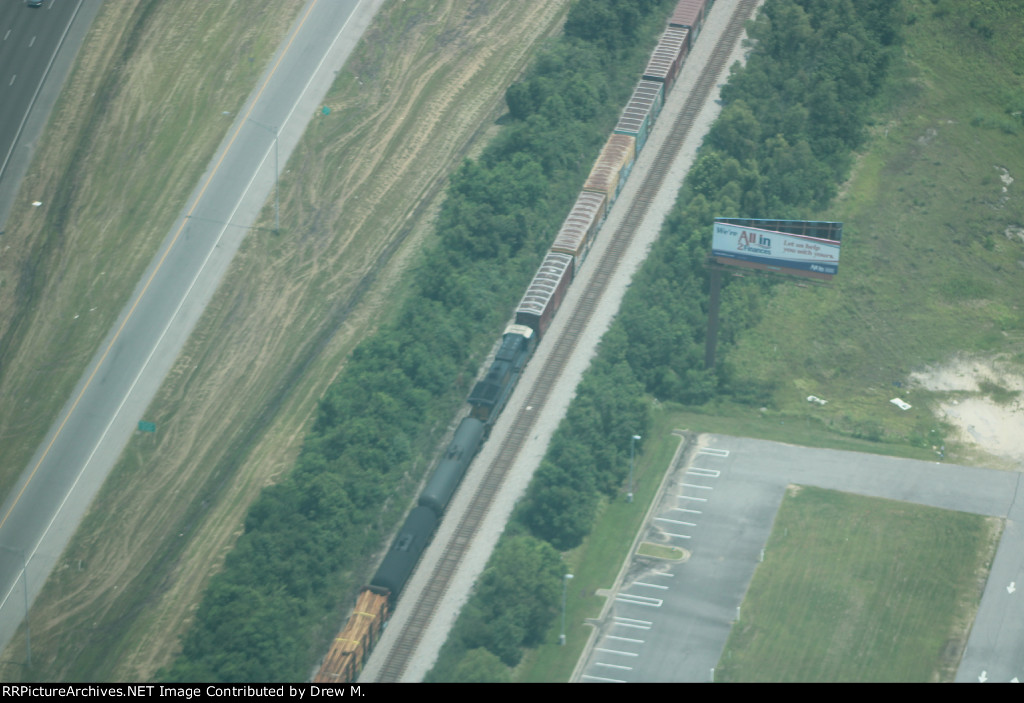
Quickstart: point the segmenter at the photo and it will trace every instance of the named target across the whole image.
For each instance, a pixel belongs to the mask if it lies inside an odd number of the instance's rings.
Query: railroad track
[[[674,122],[670,131],[643,179],[641,186],[616,231],[607,234],[611,239],[557,343],[546,341],[553,347],[546,363],[517,413],[512,426],[502,438],[497,456],[490,466],[472,502],[448,543],[402,632],[392,646],[381,668],[378,682],[398,682],[417,647],[463,558],[532,429],[535,421],[578,343],[636,231],[641,225],[672,164],[699,113],[704,106],[758,1],[741,0],[715,46],[709,59]]]

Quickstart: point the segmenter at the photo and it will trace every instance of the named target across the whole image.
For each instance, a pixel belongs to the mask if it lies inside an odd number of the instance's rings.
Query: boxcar
[[[536,334],[538,339],[542,338],[561,303],[567,289],[573,278],[573,261],[571,255],[549,251],[528,288],[517,309],[515,323],[532,328]]]

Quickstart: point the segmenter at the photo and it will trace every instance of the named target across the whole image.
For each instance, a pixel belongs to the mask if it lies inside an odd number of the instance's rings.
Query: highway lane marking
[[[0,522],[1,529],[17,505],[95,378],[153,281],[177,243],[192,214],[202,201],[207,190],[243,128],[247,126],[251,114],[259,103],[261,97],[317,5],[320,0],[314,0],[254,97],[250,106],[212,170],[208,178],[156,266],[88,378],[10,507]],[[33,557],[75,489],[83,474],[141,377],[208,263],[229,225],[225,223],[203,263],[140,370],[80,471],[71,487],[27,558],[26,563]],[[337,43],[362,1],[360,0],[353,8],[313,72],[278,131],[290,120],[303,96]],[[228,218],[230,223],[273,148],[271,144]],[[18,583],[20,574],[0,603],[0,609],[4,606]]]
[[[156,266],[129,310],[123,321],[104,352],[63,420],[32,471],[28,479],[9,509],[0,522],[0,529],[4,525],[43,462],[76,409],[83,396],[90,387],[96,375],[115,345],[128,322],[132,319],[135,311],[179,239],[191,216],[202,201],[207,189],[212,182],[227,155],[231,150],[242,129],[246,126],[250,115],[255,108],[268,84],[275,75],[285,56],[287,56],[296,37],[304,26],[314,8],[319,4],[319,0],[314,0],[284,49],[257,93],[239,126],[231,137],[226,148],[217,161],[209,176],[165,251],[158,261]],[[216,248],[216,244],[226,230],[226,226],[222,230],[210,252]],[[171,319],[173,320],[181,306],[180,304]],[[209,256],[200,269],[201,273]],[[128,396],[134,388],[134,384],[129,390]],[[100,442],[106,434],[105,430]],[[189,293],[193,286],[188,289]]]
[[[17,129],[7,153],[0,164],[0,178],[5,172],[8,164],[21,135],[30,113],[33,108],[44,83],[47,79],[56,57],[63,45],[72,25],[80,10],[84,0],[79,0],[73,12],[50,58],[39,82]]]

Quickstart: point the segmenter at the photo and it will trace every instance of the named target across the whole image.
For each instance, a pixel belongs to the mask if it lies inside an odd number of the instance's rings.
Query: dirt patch
[[[958,357],[945,364],[912,373],[910,379],[914,385],[944,395],[937,405],[937,416],[957,429],[957,441],[1010,463],[1019,469],[1024,463],[1024,435],[1020,431],[1024,418],[1024,373],[1005,359],[993,359]]]

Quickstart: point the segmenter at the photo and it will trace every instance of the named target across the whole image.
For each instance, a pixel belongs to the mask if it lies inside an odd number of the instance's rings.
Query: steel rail
[[[706,102],[756,5],[758,0],[741,0],[734,12],[664,142],[618,228],[610,234],[612,238],[560,337],[544,342],[553,347],[547,363],[530,389],[509,431],[501,439],[500,451],[488,470],[474,498],[445,548],[399,637],[392,645],[381,668],[378,682],[398,682],[417,648],[464,556],[532,429],[535,420],[564,369],[630,243],[645,217],[688,133]]]

